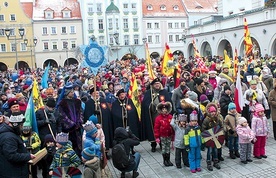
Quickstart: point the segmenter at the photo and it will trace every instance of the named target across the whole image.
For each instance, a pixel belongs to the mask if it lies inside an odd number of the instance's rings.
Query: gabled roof
[[[31,2],[22,2],[21,5],[23,10],[27,16],[28,17],[31,19],[32,19],[33,13],[33,3]]]
[[[33,20],[41,20],[45,19],[44,16],[44,12],[46,9],[50,9],[54,11],[54,16],[53,20],[59,19],[63,19],[63,14],[61,13],[65,10],[66,11],[71,11],[71,18],[69,19],[81,19],[81,16],[80,5],[78,1],[79,0],[36,0],[36,1],[33,12]]]
[[[210,13],[217,13],[217,10],[218,0],[187,0],[183,0],[185,7],[188,13],[191,12],[200,12],[205,13],[203,12]]]
[[[148,17],[155,16],[164,17],[168,17],[173,16],[175,17],[180,16],[178,17],[184,16],[186,17],[187,15],[184,9],[182,2],[182,0],[143,0],[142,4],[143,16]],[[149,10],[148,7],[149,5],[152,6],[152,10]],[[162,11],[161,6],[164,5],[165,5],[165,7]],[[177,8],[174,8],[176,6],[178,6],[178,11]]]
[[[49,8],[47,8],[43,11],[54,11],[54,10],[48,7]]]

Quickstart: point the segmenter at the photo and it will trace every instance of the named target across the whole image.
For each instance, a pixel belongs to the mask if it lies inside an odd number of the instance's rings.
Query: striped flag
[[[139,120],[141,119],[141,103],[139,101],[139,97],[138,86],[136,78],[133,72],[132,74],[131,80],[130,82],[130,86],[128,94],[128,98],[130,98],[135,106],[138,114]]]
[[[146,43],[146,60],[147,70],[149,75],[149,79],[152,80],[154,80],[156,77],[152,68],[152,62],[150,56],[149,50],[148,47],[148,43]]]
[[[241,80],[240,75],[240,67],[238,67],[238,71],[237,75],[236,84],[234,97],[234,101],[236,106],[237,113],[238,112],[240,113],[243,109],[244,105],[245,107],[244,100],[242,90]]]
[[[245,52],[246,56],[252,55],[252,52],[253,46],[249,30],[248,25],[246,18],[244,18],[244,38]]]
[[[41,84],[42,88],[45,89],[43,88],[48,88],[48,80],[49,74],[50,62],[49,62],[47,67],[46,68],[42,77]]]
[[[35,109],[33,99],[33,93],[32,93],[29,99],[25,114],[25,118],[26,120],[23,125],[24,126],[30,126],[32,127],[32,131],[36,132],[37,134],[38,132],[38,128],[36,120]]]
[[[200,54],[196,46],[196,43],[193,36],[192,44],[193,42],[194,56],[195,60],[196,58],[197,64],[197,69],[198,67],[201,71],[203,68],[204,72],[205,70],[207,71],[209,70],[207,66],[206,66],[204,62],[201,58]]]
[[[169,64],[169,62],[173,62],[173,54],[171,52],[170,48],[167,44],[166,42],[165,46],[165,50],[162,63],[161,66],[161,72],[163,75],[168,77],[173,75],[174,73],[174,67],[170,67]]]
[[[32,93],[33,97],[33,101],[35,109],[36,112],[39,108],[40,108],[44,106],[42,98],[40,95],[38,88],[38,84],[36,80],[37,79],[34,79],[33,84]]]

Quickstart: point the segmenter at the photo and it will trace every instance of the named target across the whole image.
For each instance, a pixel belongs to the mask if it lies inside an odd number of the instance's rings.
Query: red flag
[[[243,109],[244,105],[245,107],[244,100],[242,90],[241,80],[240,75],[240,68],[239,66],[238,70],[236,82],[235,94],[234,95],[234,100],[236,107],[237,112],[239,112],[240,113]]]

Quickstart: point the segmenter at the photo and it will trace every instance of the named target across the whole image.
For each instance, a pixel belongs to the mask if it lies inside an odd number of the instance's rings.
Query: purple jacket
[[[237,135],[238,133],[239,143],[250,143],[255,137],[255,133],[251,130],[249,126],[243,127],[245,126],[239,125],[236,127]]]

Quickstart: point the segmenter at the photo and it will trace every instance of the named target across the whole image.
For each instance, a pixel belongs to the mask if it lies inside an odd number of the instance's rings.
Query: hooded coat
[[[256,75],[257,75],[254,70],[254,65],[255,64],[251,63],[248,65],[247,72],[246,71],[243,77],[243,82],[247,84],[248,85],[251,79],[252,80],[253,80],[253,76]],[[252,67],[253,66],[253,68],[249,68]]]
[[[0,168],[0,177],[3,178],[27,178],[29,175],[28,165],[28,161],[32,159],[22,140],[19,135],[16,135],[11,126],[8,125],[4,123],[0,125],[0,163],[1,161]]]

